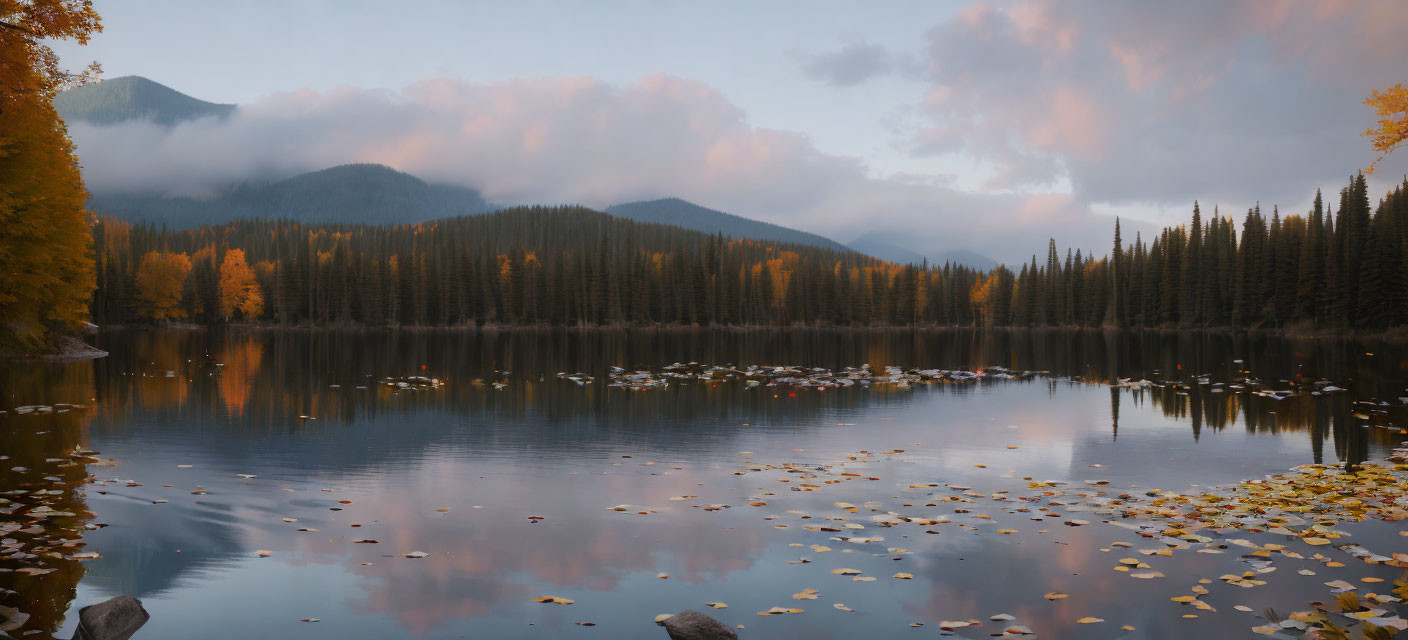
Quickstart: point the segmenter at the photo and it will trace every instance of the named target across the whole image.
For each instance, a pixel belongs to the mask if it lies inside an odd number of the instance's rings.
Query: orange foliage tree
[[[220,266],[219,289],[221,316],[228,321],[238,313],[243,319],[254,319],[262,313],[264,299],[253,270],[248,265],[244,251],[240,249],[230,249],[225,254]]]
[[[1381,154],[1366,168],[1366,173],[1372,174],[1376,165],[1390,153],[1408,142],[1408,90],[1401,83],[1382,91],[1374,90],[1364,104],[1373,107],[1380,118],[1376,126],[1368,128],[1363,135],[1372,138],[1372,148]]]
[[[156,320],[165,320],[185,317],[186,313],[181,304],[183,289],[188,275],[191,270],[190,258],[184,254],[161,253],[153,251],[146,254],[142,257],[136,277],[136,295],[140,313],[145,317]]]
[[[58,71],[56,56],[45,41],[70,38],[82,43],[101,26],[90,2],[70,0],[0,0],[0,341],[25,348],[38,346],[53,328],[75,328],[87,319],[89,299],[95,286],[88,220],[83,208],[87,196],[66,129],[50,103],[56,92],[80,77]]]

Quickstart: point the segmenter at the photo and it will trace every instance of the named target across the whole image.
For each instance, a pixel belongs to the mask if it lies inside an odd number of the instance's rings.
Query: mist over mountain
[[[97,194],[88,203],[93,212],[128,221],[157,223],[180,229],[221,223],[243,218],[288,219],[303,222],[341,222],[375,224],[402,224],[485,212],[499,208],[484,200],[476,190],[453,185],[429,184],[413,176],[379,164],[349,164],[303,174],[272,183],[244,183],[210,199],[133,194]]]
[[[750,219],[700,206],[678,198],[665,198],[654,200],[619,204],[607,208],[605,213],[636,221],[670,225],[712,234],[721,233],[726,236],[806,245],[847,253],[851,248],[822,236],[782,226]]]
[[[350,164],[303,173],[318,164],[316,157],[282,152],[288,143],[232,134],[234,120],[267,120],[258,108],[243,111],[236,105],[206,102],[141,76],[126,76],[65,91],[55,98],[56,108],[75,133],[81,155],[86,142],[109,150],[85,165],[85,174],[100,168],[105,179],[90,182],[92,211],[129,221],[157,223],[180,229],[246,218],[279,218],[307,222],[339,222],[373,224],[411,223],[496,210],[476,188],[431,182],[377,163]],[[913,249],[915,238],[895,233],[870,233],[847,246],[820,235],[700,206],[680,198],[668,198],[617,204],[604,210],[614,216],[732,237],[806,245],[836,251],[857,251],[895,263],[951,263],[989,269],[998,263],[982,254],[964,250],[920,252]],[[171,164],[168,146],[209,145],[206,134],[246,150]],[[418,174],[443,177],[443,170],[410,167]],[[511,204],[534,204],[538,199],[509,198]],[[133,148],[140,148],[150,157],[128,158]],[[152,135],[165,140],[160,146],[142,142]],[[151,173],[153,165],[171,165],[166,172]],[[306,133],[285,132],[296,137]]]
[[[140,76],[125,76],[74,88],[60,93],[52,100],[56,111],[67,123],[84,122],[97,125],[110,125],[133,120],[144,120],[163,125],[169,125],[208,117],[225,118],[235,111],[237,105],[212,103],[192,97],[161,84]]]

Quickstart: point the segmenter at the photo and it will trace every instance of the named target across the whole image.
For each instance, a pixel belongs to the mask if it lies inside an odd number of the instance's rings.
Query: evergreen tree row
[[[283,221],[245,221],[178,232],[103,218],[94,229],[98,260],[98,291],[93,300],[93,317],[100,324],[182,319],[198,322],[253,321],[282,324],[405,326],[514,325],[590,326],[667,324],[736,325],[742,326],[972,324],[971,288],[981,275],[970,269],[894,265],[870,257],[807,246],[732,239],[661,225],[639,223],[576,207],[522,207],[499,212],[403,226],[305,225]],[[247,269],[258,287],[232,290]]]
[[[634,222],[577,207],[523,207],[492,213],[403,226],[316,225],[254,220],[180,231],[103,219],[95,227],[99,287],[92,304],[95,321],[106,324],[147,320],[246,321],[282,324],[405,326],[504,325],[584,326],[674,324],[753,326],[964,326],[1387,329],[1408,324],[1408,178],[1371,209],[1365,179],[1359,174],[1341,191],[1337,207],[1326,204],[1318,192],[1311,212],[1283,217],[1274,207],[1268,219],[1258,205],[1247,212],[1240,225],[1216,211],[1206,218],[1196,202],[1189,225],[1165,228],[1156,238],[1125,241],[1116,222],[1112,254],[1098,258],[1078,250],[1060,253],[1052,240],[1043,260],[981,272],[961,266],[896,265],[853,253],[704,234],[667,226]]]

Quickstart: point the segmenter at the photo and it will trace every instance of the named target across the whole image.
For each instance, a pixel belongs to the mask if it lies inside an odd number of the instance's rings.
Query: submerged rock
[[[686,610],[677,614],[656,622],[664,627],[672,640],[736,640],[738,636],[735,632],[714,618],[693,610]]]
[[[79,613],[80,622],[72,640],[127,640],[151,618],[138,599],[125,595],[112,598],[104,602],[82,608]]]

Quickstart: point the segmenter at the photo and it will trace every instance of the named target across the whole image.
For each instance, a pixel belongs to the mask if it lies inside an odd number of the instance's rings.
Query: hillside
[[[211,103],[194,98],[161,84],[139,76],[125,76],[79,87],[59,93],[52,101],[57,111],[67,123],[84,122],[99,125],[109,125],[132,120],[148,120],[165,126],[205,117],[226,117],[235,110],[236,105]]]
[[[986,271],[997,267],[999,263],[988,256],[964,249],[956,249],[935,254],[930,257],[930,262],[937,265],[948,263],[965,266],[971,268]]]
[[[919,264],[927,259],[929,264],[939,266],[946,264],[958,265],[986,271],[999,266],[997,261],[984,255],[964,249],[958,249],[921,253],[905,247],[909,240],[903,234],[871,232],[853,241],[848,245],[851,249],[880,259],[899,264]]]
[[[925,260],[925,256],[881,239],[876,234],[870,233],[849,243],[848,247],[855,251],[897,264],[920,264]]]
[[[89,208],[97,213],[130,222],[152,222],[179,229],[222,223],[242,218],[274,218],[310,222],[341,222],[375,224],[411,223],[488,211],[496,208],[483,200],[476,190],[450,185],[432,185],[408,174],[378,164],[350,164],[303,174],[275,183],[241,185],[215,198],[206,200],[145,195],[113,194],[95,195],[89,202]]]
[[[711,234],[719,233],[734,238],[746,238],[804,245],[847,253],[851,249],[839,243],[818,235],[710,209],[676,198],[665,198],[656,200],[635,202],[615,205],[606,209],[606,213],[635,221],[669,225]]]

